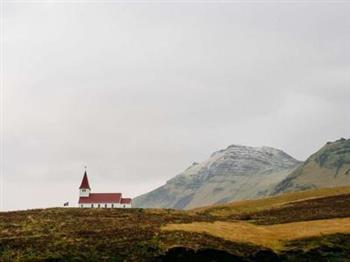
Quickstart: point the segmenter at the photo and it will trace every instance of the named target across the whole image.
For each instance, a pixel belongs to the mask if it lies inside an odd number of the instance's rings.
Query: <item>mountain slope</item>
[[[272,191],[272,195],[293,191],[297,191],[314,188],[330,187],[350,185],[350,139],[346,139],[342,138],[334,142],[329,142],[317,152],[309,157],[302,165],[282,181],[276,185]]]
[[[282,151],[268,147],[252,147],[235,145],[231,145],[225,149],[216,152],[211,155],[209,159],[201,163],[194,163],[182,173],[170,180],[164,185],[151,192],[138,197],[133,201],[135,207],[171,208],[186,209],[217,203],[223,203],[235,200],[255,198],[266,194],[271,187],[281,181],[301,163]]]

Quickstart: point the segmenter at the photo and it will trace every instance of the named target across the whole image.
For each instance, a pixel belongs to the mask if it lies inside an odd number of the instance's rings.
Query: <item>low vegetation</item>
[[[201,233],[205,233],[231,241],[249,243],[259,246],[270,248],[276,251],[284,250],[284,243],[288,243],[287,241],[312,237],[316,237],[338,233],[350,234],[350,218],[342,218],[340,219],[317,220],[304,222],[298,222],[270,225],[255,225],[244,221],[226,222],[218,221],[213,223],[203,222],[196,222],[188,224],[171,224],[163,227],[163,230],[170,231],[183,231]]]
[[[337,187],[335,188],[324,188],[306,191],[286,193],[282,195],[273,197],[268,197],[255,200],[251,200],[239,201],[227,204],[218,205],[194,209],[192,212],[199,214],[205,214],[214,216],[219,217],[226,217],[234,215],[243,214],[247,214],[265,210],[269,210],[284,206],[292,204],[298,202],[315,199],[324,198],[330,196],[334,196],[350,194],[350,187]]]
[[[0,213],[0,261],[168,261],[189,261],[193,260],[210,261],[213,257],[225,259],[229,257],[234,261],[262,261],[267,258],[288,261],[308,261],[312,259],[323,261],[347,261],[350,257],[350,214],[348,208],[350,201],[350,188],[338,188],[288,194],[277,197],[251,201],[246,201],[188,211],[181,211],[166,209],[92,209],[60,208]]]

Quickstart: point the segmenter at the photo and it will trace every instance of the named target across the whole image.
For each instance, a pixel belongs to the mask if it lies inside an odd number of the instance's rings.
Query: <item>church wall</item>
[[[124,204],[114,203],[113,206],[113,208],[131,208],[131,204]],[[110,203],[100,203],[100,208],[105,208],[105,205],[107,205],[107,208],[112,208],[112,204]],[[79,207],[82,208],[91,208],[91,204],[79,204]],[[94,203],[94,208],[98,208],[98,204]]]

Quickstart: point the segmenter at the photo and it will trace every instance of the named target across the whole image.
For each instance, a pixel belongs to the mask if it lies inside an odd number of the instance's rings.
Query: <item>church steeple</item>
[[[85,170],[83,178],[80,186],[79,189],[87,189],[91,190],[91,188],[90,188],[88,179],[86,170]]]
[[[87,175],[86,167],[85,166],[85,170],[84,174],[80,187],[79,186],[80,197],[88,197],[90,194],[91,189],[89,183]]]

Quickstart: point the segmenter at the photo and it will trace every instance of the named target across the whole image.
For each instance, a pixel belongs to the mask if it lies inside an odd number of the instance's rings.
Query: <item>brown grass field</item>
[[[296,192],[286,193],[282,195],[272,197],[268,197],[254,200],[247,200],[234,202],[230,203],[198,208],[191,210],[192,212],[199,213],[204,213],[220,217],[233,215],[245,213],[250,212],[256,212],[269,209],[276,208],[289,204],[302,201],[328,197],[329,196],[335,196],[347,194],[350,194],[350,187],[337,187],[333,188],[323,188],[319,189]]]
[[[315,190],[288,194],[270,198],[232,203],[187,211],[164,209],[92,209],[64,208],[42,209],[0,213],[0,261],[148,261],[219,261],[330,261],[350,261],[350,187]]]
[[[276,251],[282,250],[287,241],[333,234],[338,233],[350,233],[350,218],[343,218],[339,219],[334,219],[318,220],[303,222],[297,222],[272,225],[255,225],[248,222],[241,221],[229,222],[225,222],[219,221],[211,223],[205,222],[196,222],[188,224],[170,224],[163,227],[162,230],[169,231],[183,231],[201,233],[206,233],[213,236],[222,238],[226,240],[238,242],[244,242],[272,249]]]

